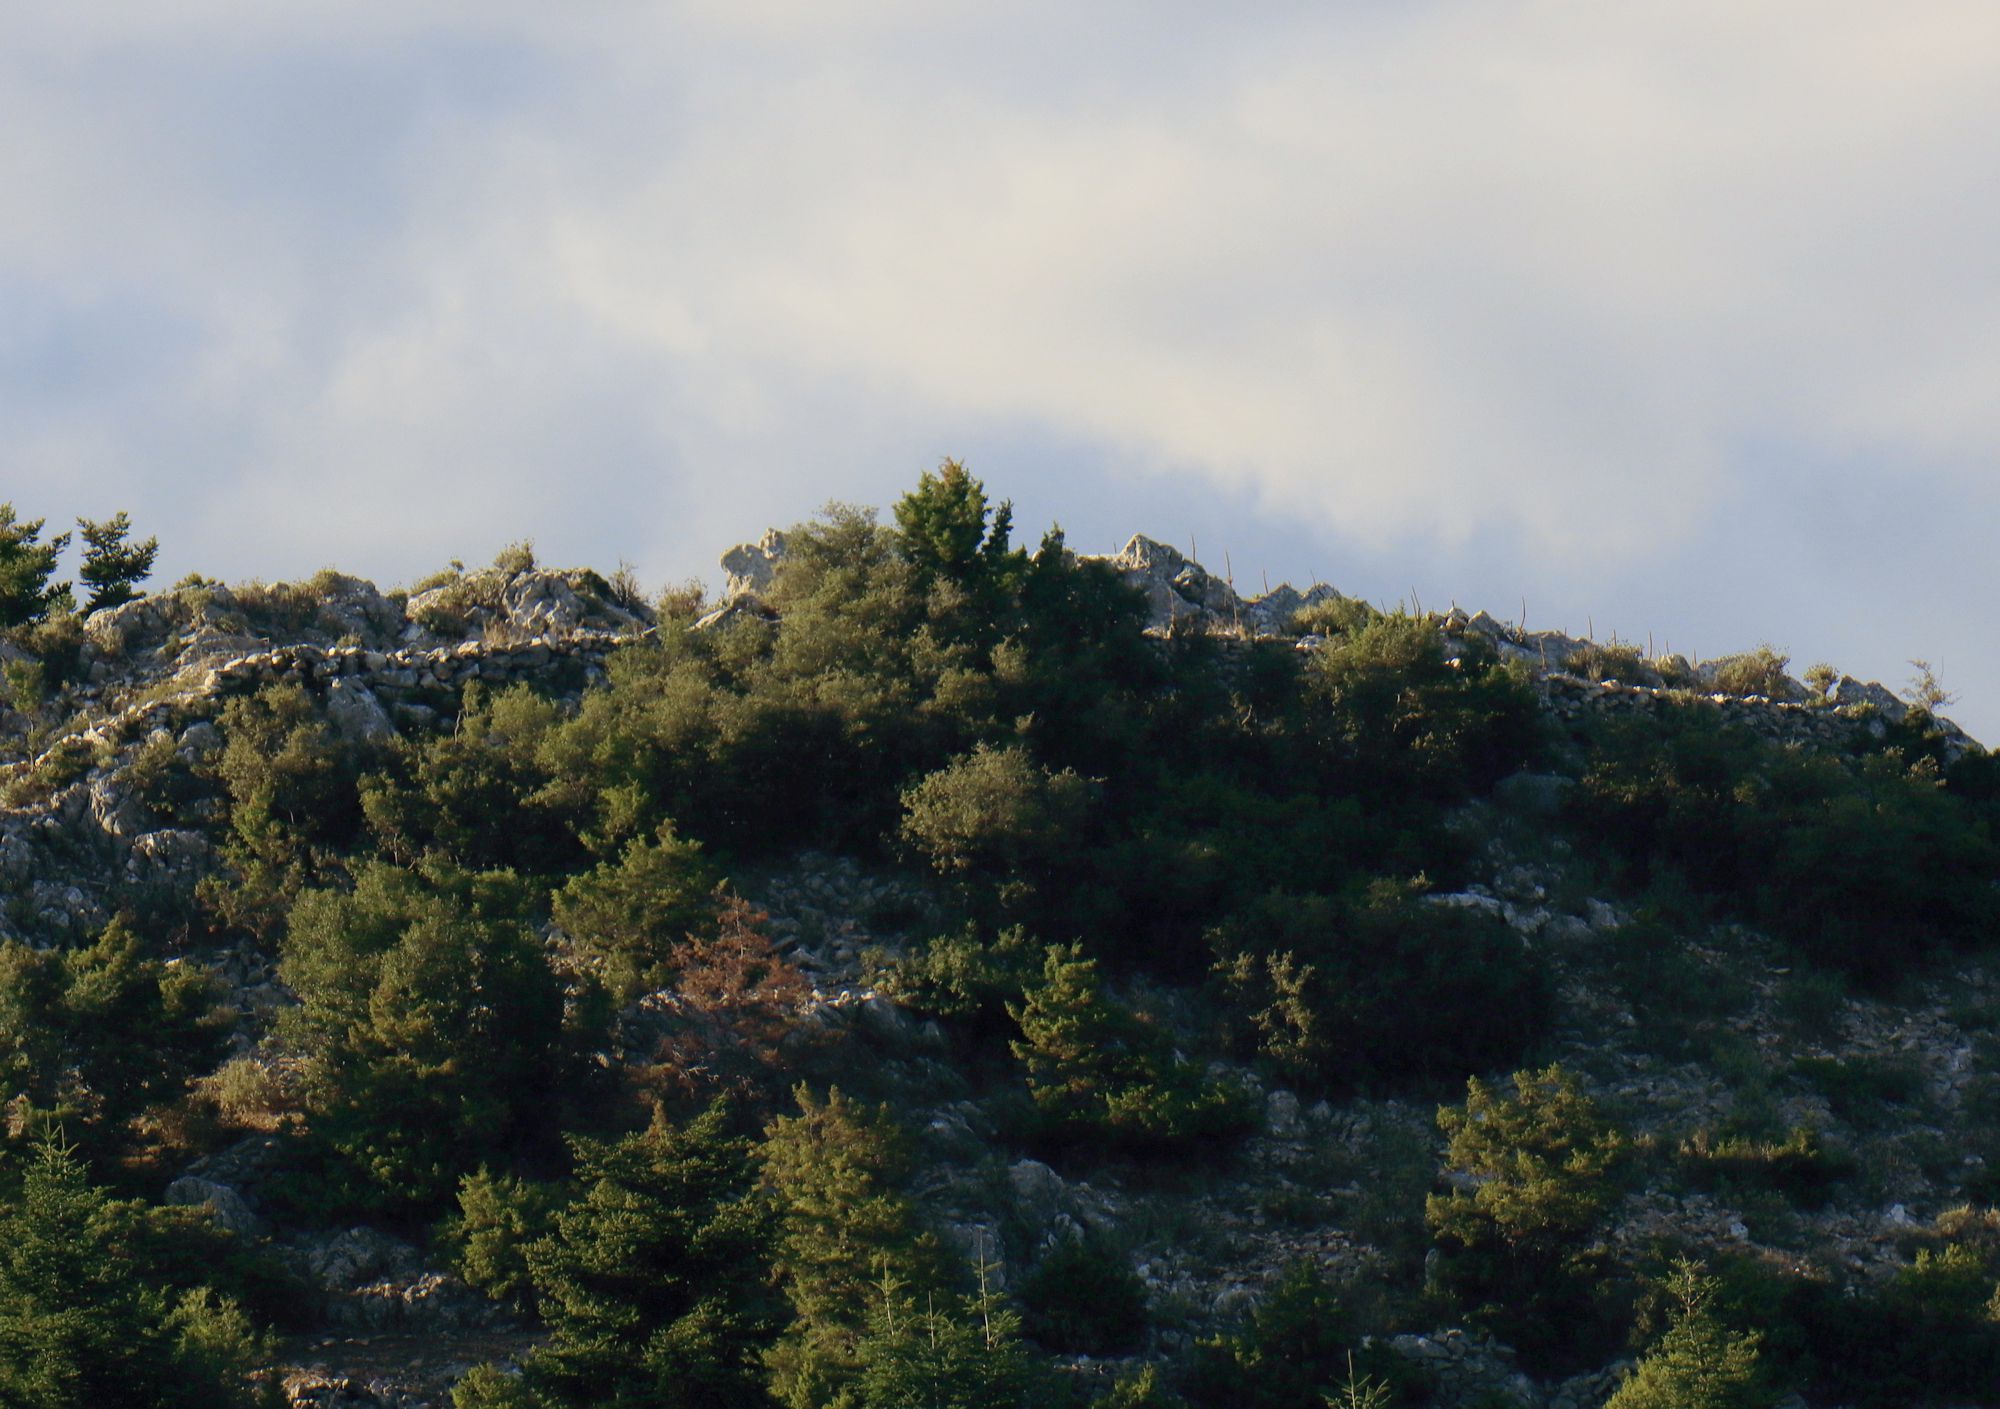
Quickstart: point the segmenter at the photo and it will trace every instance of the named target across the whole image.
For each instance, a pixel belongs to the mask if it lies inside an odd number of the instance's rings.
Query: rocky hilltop
[[[527,1209],[586,1207],[592,1145],[726,1096],[763,1139],[840,1088],[879,1105],[907,1156],[877,1170],[923,1256],[977,1268],[989,1296],[1023,1315],[1045,1403],[1224,1404],[1258,1355],[1311,1361],[1282,1318],[1337,1296],[1347,1384],[1422,1405],[1595,1409],[1660,1345],[1665,1268],[1698,1259],[1731,1326],[1765,1328],[1764,1377],[1741,1403],[1878,1403],[1855,1386],[1978,1402],[1946,1352],[2000,1313],[2000,967],[1973,929],[1994,912],[1989,756],[1947,720],[1851,677],[1794,678],[1770,651],[1695,663],[1508,625],[1483,612],[1388,617],[1324,584],[1244,598],[1203,566],[1144,536],[1106,557],[945,554],[899,509],[897,531],[849,518],[772,532],[724,555],[721,599],[646,601],[628,585],[515,557],[394,593],[337,573],[283,585],[194,582],[82,618],[60,651],[0,645],[40,683],[0,711],[0,940],[17,972],[136,933],[126,973],[203,975],[202,1055],[129,1102],[83,1057],[38,1067],[35,1018],[11,989],[11,1138],[20,1145],[51,1110],[84,1136],[96,1180],[201,1220],[260,1271],[231,1285],[281,1337],[261,1381],[302,1405],[478,1404],[480,1363],[540,1386],[565,1332],[548,1268],[478,1222],[503,1169]],[[563,1056],[531,1111],[461,1075],[478,1045],[361,1087],[351,1071],[432,1050],[435,1018],[393,1014],[420,977],[349,990],[322,953],[365,967],[436,925],[516,928]],[[1617,1158],[1548,1276],[1586,1276],[1570,1310],[1496,1302],[1507,1256],[1463,1231],[1512,1176],[1474,1162],[1437,1109],[1532,1098],[1534,1071],[1553,1071]],[[817,1312],[782,1233],[762,1277],[840,1333],[769,1357],[870,1355],[863,1309]],[[392,1100],[425,1110],[427,1081],[478,1119],[405,1171]],[[766,1148],[761,1198],[800,1179]],[[1948,858],[1952,880],[1908,864],[1904,844]],[[581,1232],[520,1212],[550,1249]],[[442,993],[521,981],[476,967]]]

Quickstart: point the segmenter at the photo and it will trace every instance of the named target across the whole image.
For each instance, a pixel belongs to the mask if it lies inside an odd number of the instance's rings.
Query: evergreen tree
[[[522,917],[532,911],[527,892],[510,873],[467,874],[439,864],[408,872],[377,862],[362,868],[352,892],[322,890],[305,893],[294,909],[279,971],[301,1000],[280,1019],[283,1035],[307,1058],[305,1093],[313,1131],[336,1157],[333,1202],[362,1206],[437,1205],[455,1189],[460,1176],[482,1159],[517,1154],[553,1137],[551,1114],[565,1064],[563,993],[536,935]]]
[[[135,543],[130,541],[131,526],[127,512],[119,511],[110,520],[96,521],[78,518],[78,529],[86,547],[78,575],[91,591],[83,609],[86,614],[123,604],[141,595],[136,585],[150,576],[158,550],[157,537]]]
[[[866,1330],[871,1291],[885,1275],[900,1285],[938,1286],[942,1280],[935,1241],[919,1236],[916,1209],[900,1186],[909,1173],[906,1139],[886,1107],[869,1108],[853,1101],[836,1088],[821,1102],[802,1086],[795,1091],[799,1115],[779,1118],[768,1128],[759,1154],[763,1185],[777,1212],[774,1271],[791,1304],[794,1319],[770,1355],[774,1393],[792,1409],[853,1405],[854,1384],[861,1367],[857,1348]]]
[[[962,1300],[931,1293],[917,1300],[889,1274],[883,1277],[868,1335],[857,1349],[863,1368],[857,1409],[1021,1409],[1030,1395],[1032,1366],[1020,1342],[1018,1319],[991,1285],[986,1265],[981,1261],[978,1293]]]
[[[1732,1333],[1718,1321],[1713,1306],[1718,1284],[1699,1263],[1682,1258],[1676,1262],[1666,1285],[1672,1304],[1669,1329],[1607,1403],[1604,1409],[1765,1409],[1774,1399],[1759,1373],[1759,1332]]]
[[[139,1254],[146,1215],[141,1205],[113,1200],[89,1182],[72,1151],[46,1140],[30,1157],[17,1201],[0,1208],[0,1404],[17,1409],[209,1409],[256,1404],[261,1398],[244,1379],[264,1350],[239,1310],[202,1288],[177,1293],[149,1271]]]
[[[1442,1254],[1437,1275],[1442,1286],[1462,1299],[1470,1313],[1531,1357],[1588,1355],[1596,1325],[1594,1301],[1606,1252],[1596,1239],[1620,1192],[1613,1177],[1627,1146],[1570,1072],[1559,1065],[1515,1073],[1513,1097],[1473,1077],[1464,1106],[1440,1108],[1437,1122],[1449,1139],[1445,1167],[1474,1181],[1474,1187],[1429,1196],[1426,1213]]]
[[[529,1266],[551,1336],[525,1364],[526,1384],[544,1405],[596,1409],[745,1409],[770,1402],[764,1390],[763,1356],[782,1324],[782,1300],[772,1288],[768,1265],[771,1231],[765,1206],[753,1195],[747,1145],[727,1133],[725,1112],[717,1105],[678,1130],[657,1118],[648,1129],[610,1143],[575,1141],[582,1194],[556,1216],[554,1234],[529,1249]]]
[[[17,519],[12,503],[0,503],[0,629],[30,625],[43,619],[52,611],[66,609],[70,600],[68,583],[50,584],[59,556],[68,543],[68,534],[57,534],[43,544],[40,536],[46,521],[42,519],[27,521]]]

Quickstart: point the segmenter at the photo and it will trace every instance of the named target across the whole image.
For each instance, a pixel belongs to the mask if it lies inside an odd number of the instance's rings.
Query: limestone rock
[[[724,601],[747,595],[760,596],[768,592],[787,551],[786,534],[772,527],[754,544],[739,544],[723,554],[719,562],[727,575],[723,592]]]

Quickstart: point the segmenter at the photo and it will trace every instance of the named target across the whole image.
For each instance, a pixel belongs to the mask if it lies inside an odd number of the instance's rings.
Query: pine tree
[[[555,1234],[529,1249],[528,1262],[551,1337],[525,1364],[526,1385],[546,1405],[596,1409],[744,1409],[771,1402],[764,1390],[763,1355],[782,1323],[783,1308],[769,1277],[770,1218],[752,1192],[746,1143],[726,1133],[724,1109],[717,1105],[679,1129],[657,1119],[648,1129],[611,1143],[576,1141],[582,1194],[557,1216]]]
[[[1738,1333],[1727,1330],[1714,1315],[1713,1304],[1718,1284],[1699,1263],[1680,1258],[1666,1284],[1673,1303],[1668,1331],[1607,1403],[1605,1409],[1765,1409],[1774,1399],[1759,1374],[1759,1332]]]
[[[142,595],[135,585],[151,575],[158,548],[157,537],[137,543],[130,542],[131,526],[127,512],[120,511],[104,522],[78,518],[79,532],[85,544],[83,560],[77,575],[92,590],[83,610],[86,614],[124,604]]]
[[[50,583],[58,558],[70,539],[68,534],[57,534],[45,543],[39,540],[46,520],[18,521],[12,503],[0,503],[0,630],[33,624],[47,617],[51,611],[66,609],[70,601],[69,583]]]

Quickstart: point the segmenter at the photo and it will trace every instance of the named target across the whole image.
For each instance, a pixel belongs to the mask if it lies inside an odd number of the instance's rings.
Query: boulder
[[[725,601],[747,595],[762,595],[768,593],[787,551],[786,534],[774,528],[767,530],[755,544],[739,544],[723,554],[719,562],[727,575],[723,593]]]

